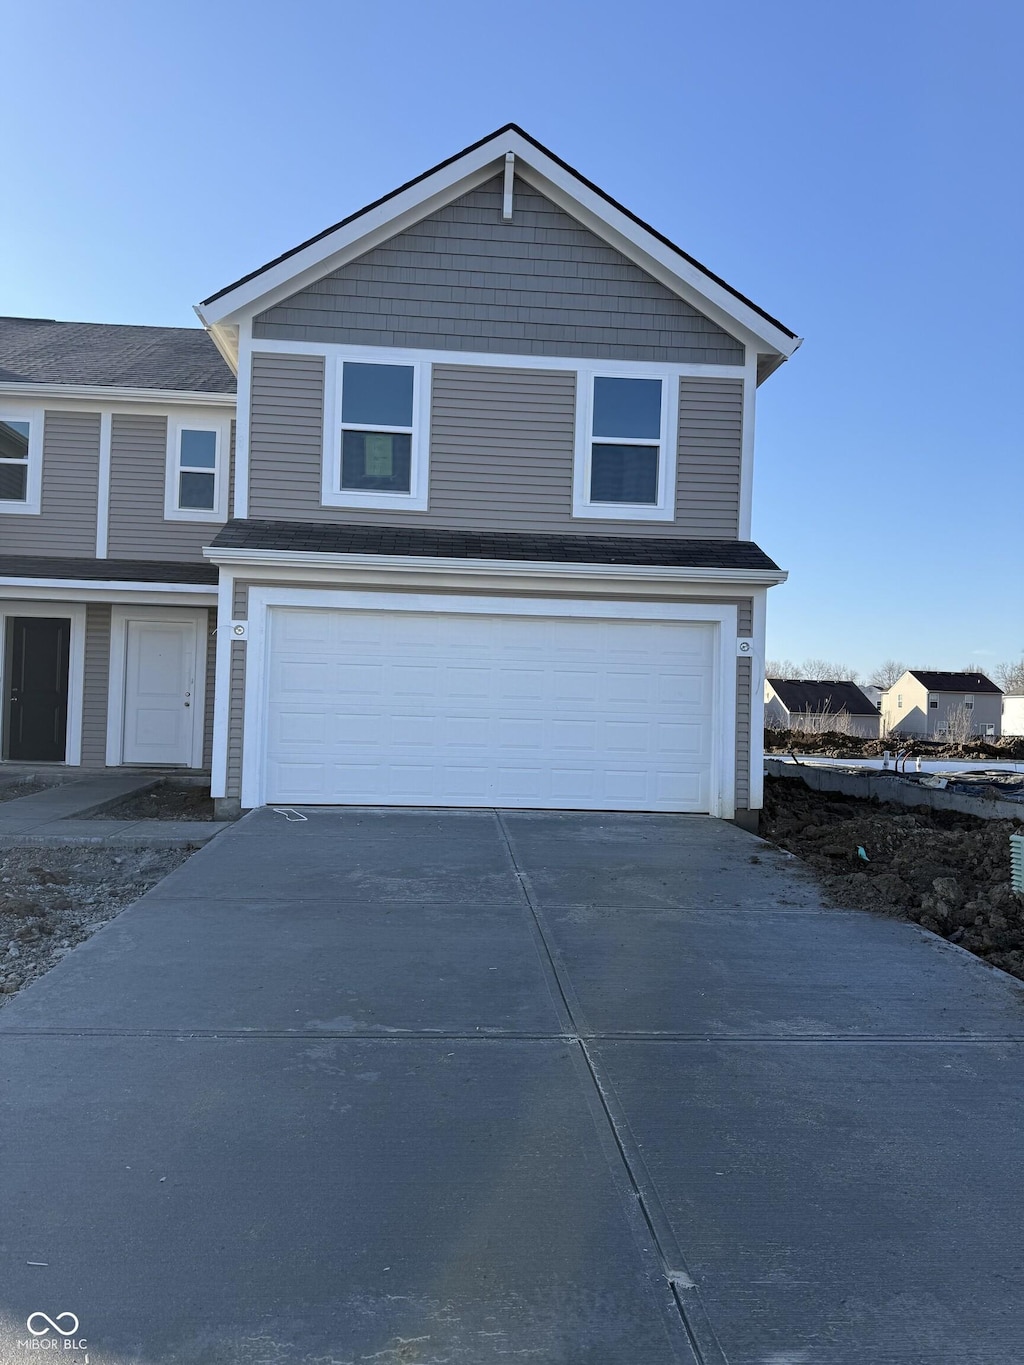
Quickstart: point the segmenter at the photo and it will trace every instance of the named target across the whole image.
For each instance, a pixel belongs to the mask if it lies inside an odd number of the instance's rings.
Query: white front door
[[[195,710],[196,625],[187,621],[130,620],[126,621],[124,723],[122,759],[123,763],[188,765],[192,758]]]

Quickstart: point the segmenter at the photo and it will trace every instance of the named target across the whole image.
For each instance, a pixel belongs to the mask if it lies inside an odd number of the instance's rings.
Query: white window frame
[[[230,445],[230,418],[224,418],[205,412],[197,411],[168,415],[164,515],[164,520],[212,523],[224,523],[228,518],[228,464]],[[183,430],[213,431],[217,439],[215,465],[212,471],[195,469],[195,472],[212,472],[214,476],[214,506],[210,510],[179,507],[180,441]]]
[[[572,517],[608,520],[672,521],[675,517],[679,383],[679,371],[651,369],[645,370],[619,368],[612,365],[577,369],[575,444]],[[592,444],[656,445],[653,440],[637,438],[593,438],[592,431],[594,380],[598,378],[659,380],[662,386],[661,427],[658,443],[658,498],[654,504],[605,503],[591,501]]]
[[[966,709],[974,711],[975,703],[975,695],[964,695],[962,704]]]
[[[43,408],[32,408],[6,404],[0,407],[0,421],[28,422],[30,426],[27,467],[26,500],[0,499],[0,514],[25,515],[39,515],[41,511],[42,468],[45,418]],[[4,461],[4,465],[21,465],[20,461]]]
[[[321,505],[330,507],[359,508],[370,510],[427,511],[429,499],[429,422],[432,366],[430,361],[410,358],[408,352],[379,349],[343,348],[326,356]],[[411,434],[410,492],[341,489],[343,427],[341,418],[342,404],[343,366],[345,362],[353,363],[403,366],[413,370],[413,404]],[[348,423],[349,430],[408,432],[411,428]]]

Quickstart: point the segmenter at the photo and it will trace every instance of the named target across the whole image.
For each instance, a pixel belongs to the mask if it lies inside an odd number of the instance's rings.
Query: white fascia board
[[[186,605],[205,603],[213,605],[217,600],[217,588],[215,584],[205,585],[150,583],[107,580],[44,579],[2,576],[0,580],[0,597],[16,594],[19,599],[45,601],[55,600],[82,601],[151,601],[155,596],[163,603],[170,603],[170,599],[181,598]]]
[[[229,326],[262,311],[402,231],[498,174],[504,163],[504,140],[485,145],[412,187],[306,247],[207,304],[196,305],[195,311],[208,329],[220,324]]]
[[[788,358],[801,342],[787,334],[730,291],[515,132],[509,130],[385,202],[207,304],[197,305],[194,311],[211,331],[219,324],[232,325],[270,307],[388,239],[503,171],[508,152],[516,157],[516,173],[659,280],[743,341]]]
[[[535,152],[532,164],[517,165],[517,173],[527,182],[671,290],[712,319],[746,345],[753,345],[787,358],[798,348],[802,339],[791,337],[656,237],[553,162],[548,163],[550,171],[537,165],[542,158]]]
[[[782,570],[764,570],[537,561],[507,561],[482,559],[304,552],[205,547],[202,554],[216,563],[232,567],[237,574],[239,566],[290,568],[370,569],[385,573],[441,573],[451,575],[497,575],[514,578],[617,580],[674,584],[726,584],[732,586],[767,587],[786,581],[788,573]]]
[[[236,402],[235,394],[215,394],[187,391],[134,388],[120,386],[67,385],[4,382],[0,384],[0,396],[40,403],[51,401],[64,403],[70,401],[110,406],[139,403],[158,404],[162,407],[169,405],[208,406],[233,409]]]

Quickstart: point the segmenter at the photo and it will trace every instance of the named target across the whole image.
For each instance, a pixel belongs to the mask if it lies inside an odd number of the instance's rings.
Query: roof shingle
[[[213,548],[290,551],[338,554],[397,555],[444,558],[761,570],[776,571],[778,567],[757,545],[746,541],[616,536],[564,535],[450,530],[388,525],[340,525],[294,521],[249,520],[231,520],[212,541]]]
[[[34,384],[111,386],[232,395],[235,391],[235,378],[204,329],[71,322],[0,316],[0,382]]]

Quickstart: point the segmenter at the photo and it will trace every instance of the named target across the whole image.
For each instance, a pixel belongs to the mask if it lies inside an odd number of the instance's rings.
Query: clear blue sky
[[[0,101],[6,192],[0,227],[0,312],[67,319],[192,325],[192,303],[505,122],[514,120],[801,334],[806,344],[760,391],[755,536],[792,574],[770,597],[769,654],[826,656],[867,669],[885,655],[950,667],[1024,654],[1024,483],[1021,434],[1024,105],[1020,72],[1024,17],[1021,0],[892,0],[695,3],[691,0],[552,0],[501,5],[465,0],[268,4],[263,0],[175,0],[174,5],[39,0],[4,9],[5,75]]]

